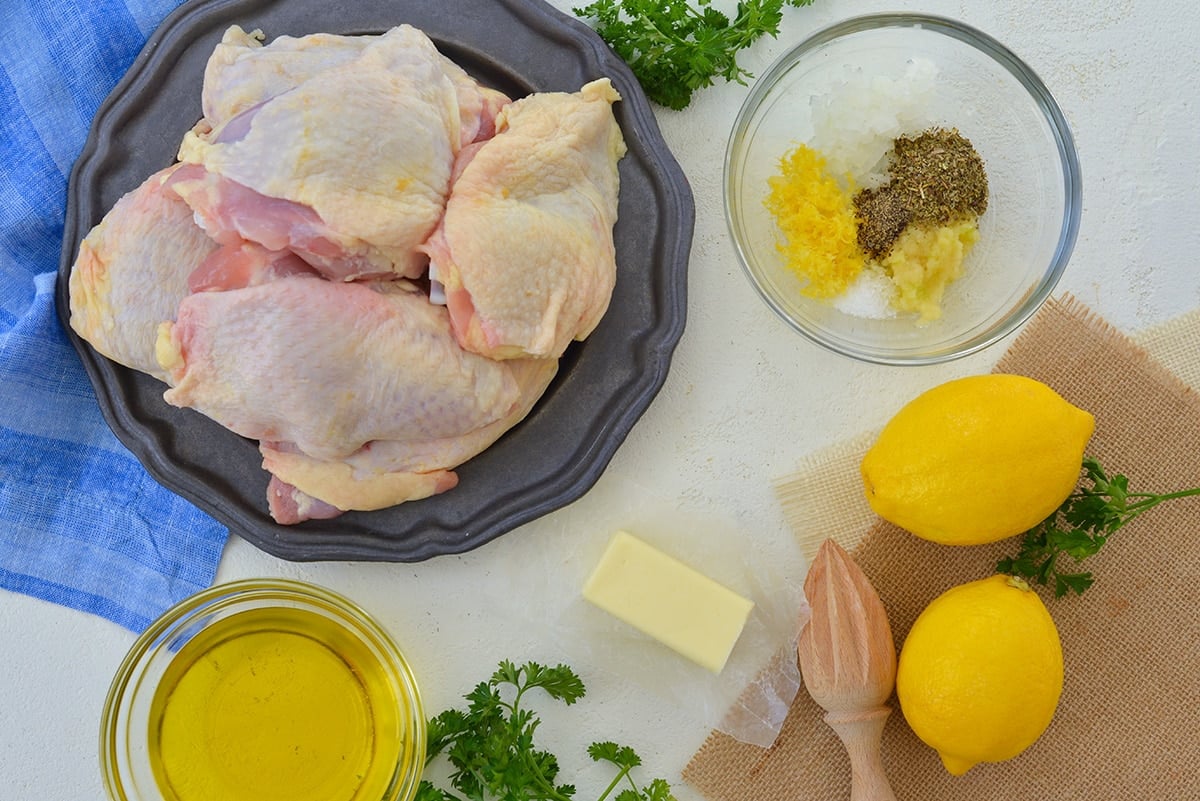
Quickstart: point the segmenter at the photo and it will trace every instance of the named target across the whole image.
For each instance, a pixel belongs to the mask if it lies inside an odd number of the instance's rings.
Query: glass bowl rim
[[[426,751],[426,723],[420,692],[409,663],[393,637],[371,614],[339,592],[303,580],[280,578],[249,578],[213,585],[186,597],[162,613],[138,637],[122,659],[107,692],[102,710],[99,735],[99,759],[106,795],[116,801],[140,801],[127,793],[126,782],[119,763],[125,749],[122,745],[122,713],[131,702],[147,658],[171,635],[187,629],[208,615],[244,601],[274,599],[320,605],[323,611],[337,613],[336,622],[350,631],[350,624],[363,628],[363,632],[353,631],[355,636],[367,635],[386,659],[383,666],[394,678],[410,706],[409,716],[401,718],[414,739],[413,758],[408,766],[412,779],[395,785],[399,792],[394,801],[412,798],[417,789]]]
[[[1081,173],[1078,154],[1070,126],[1058,103],[1038,75],[1010,49],[990,35],[966,23],[946,16],[905,12],[888,12],[859,15],[839,21],[815,32],[777,57],[752,87],[737,114],[726,146],[723,181],[725,222],[740,266],[763,301],[788,325],[809,340],[833,352],[865,362],[887,365],[928,365],[950,361],[975,353],[1001,340],[1029,319],[1051,294],[1070,260],[1079,232],[1082,203]],[[1062,222],[1055,250],[1049,264],[1018,307],[984,331],[958,343],[943,344],[931,350],[912,352],[866,348],[820,335],[789,314],[760,281],[743,244],[739,224],[733,210],[735,159],[751,118],[780,80],[804,55],[844,36],[887,28],[921,29],[953,38],[984,54],[1009,72],[1024,87],[1046,121],[1056,144],[1063,180]]]

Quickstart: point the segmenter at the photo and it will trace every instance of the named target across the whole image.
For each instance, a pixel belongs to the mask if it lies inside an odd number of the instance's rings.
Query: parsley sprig
[[[1067,556],[1076,564],[1097,553],[1112,534],[1140,515],[1165,501],[1200,494],[1200,487],[1166,494],[1129,492],[1127,476],[1117,474],[1110,477],[1096,459],[1084,456],[1082,468],[1087,485],[1082,486],[1066,499],[1058,509],[1038,525],[1024,534],[1018,556],[1001,559],[997,564],[997,572],[1018,576],[1042,585],[1053,583],[1056,598],[1071,593],[1082,594],[1095,582],[1092,573],[1063,567],[1062,559]]]
[[[796,7],[810,5],[813,0],[739,0],[734,20],[710,6],[710,0],[697,0],[695,6],[686,0],[595,0],[588,5],[573,9],[577,16],[591,20],[595,30],[630,67],[650,100],[679,111],[688,105],[695,90],[712,85],[715,75],[743,85],[752,75],[737,63],[737,54],[763,35],[778,36],[784,4]]]
[[[466,697],[467,710],[448,709],[428,721],[426,766],[443,754],[454,769],[449,781],[461,798],[422,779],[415,801],[449,801],[501,799],[505,801],[574,801],[575,786],[558,782],[559,766],[556,756],[535,746],[534,735],[540,721],[535,712],[520,706],[527,692],[538,687],[552,698],[571,705],[586,694],[582,680],[567,665],[548,667],[531,661],[519,666],[505,659],[488,681],[479,683]],[[633,749],[606,741],[592,743],[587,752],[594,761],[611,763],[619,772],[596,801],[604,801],[624,784],[612,801],[675,801],[667,782],[659,778],[640,788],[630,774],[642,761]]]

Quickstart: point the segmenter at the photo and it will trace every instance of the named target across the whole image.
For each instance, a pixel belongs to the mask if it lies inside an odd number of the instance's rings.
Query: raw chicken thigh
[[[578,93],[539,93],[516,101],[499,113],[496,137],[463,152],[442,223],[424,248],[431,256],[430,275],[443,286],[455,332],[464,348],[499,360],[526,356],[558,358],[572,340],[586,338],[606,311],[615,281],[615,252],[611,232],[617,216],[618,162],[626,148],[610,107],[619,97],[607,78],[588,83]]]
[[[176,168],[170,167],[153,175],[139,187],[120,199],[83,241],[69,280],[70,326],[99,352],[117,362],[166,381],[155,357],[155,344],[159,323],[174,319],[180,300],[188,294],[188,275],[218,247],[193,221],[191,209],[163,183]]]
[[[519,400],[508,415],[473,431],[454,437],[421,441],[382,440],[369,443],[343,460],[323,461],[308,457],[289,444],[262,442],[263,467],[273,475],[268,492],[271,514],[278,522],[289,524],[312,518],[329,518],[348,510],[373,510],[440,493],[457,485],[458,479],[452,468],[479,454],[526,416],[544,392],[557,371],[557,361],[544,359],[509,360],[518,387]]]
[[[461,350],[453,339],[445,310],[429,303],[425,296],[400,284],[343,283],[302,276],[290,276],[249,288],[189,295],[180,305],[176,322],[162,328],[158,350],[163,368],[169,370],[174,386],[163,395],[170,404],[195,408],[240,435],[258,440],[292,442],[302,453],[320,459],[339,459],[375,440],[419,441],[460,436],[509,415],[519,400],[518,386],[511,367]]]
[[[221,242],[231,233],[273,249],[289,248],[334,280],[390,276],[418,277],[425,269],[425,260],[417,248],[433,230],[442,214],[454,157],[460,146],[460,118],[455,83],[443,72],[441,55],[420,31],[404,25],[366,43],[357,57],[317,72],[291,89],[245,109],[206,135],[188,133],[180,150],[181,161],[203,167],[210,177],[175,184],[176,191],[194,208],[202,224]],[[295,232],[284,230],[285,242],[262,236],[261,228],[281,207]],[[228,220],[235,222],[232,233],[221,224]]]

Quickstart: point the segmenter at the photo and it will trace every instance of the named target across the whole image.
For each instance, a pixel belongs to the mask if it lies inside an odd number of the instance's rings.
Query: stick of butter
[[[722,670],[754,606],[753,602],[626,532],[618,531],[613,537],[599,563],[584,585],[583,595],[586,600],[659,641],[714,673]]]

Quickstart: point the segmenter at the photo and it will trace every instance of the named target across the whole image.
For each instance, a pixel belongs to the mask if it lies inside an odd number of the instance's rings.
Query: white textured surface
[[[890,368],[858,364],[818,349],[779,323],[759,300],[737,266],[726,234],[720,192],[724,144],[747,87],[721,84],[700,94],[686,112],[659,111],[659,122],[696,192],[697,218],[690,273],[688,326],[666,385],[595,489],[574,506],[536,522],[468,555],[415,565],[286,563],[264,555],[235,537],[230,543],[217,580],[259,576],[295,576],[340,590],[374,613],[399,639],[412,661],[432,712],[454,703],[501,658],[559,660],[555,643],[530,616],[504,614],[488,599],[520,596],[508,565],[571,547],[571,537],[588,535],[587,521],[621,504],[622,481],[633,481],[651,492],[663,509],[678,508],[693,516],[717,512],[735,522],[749,548],[788,537],[770,484],[810,452],[882,423],[901,402],[936,382],[989,369],[1003,346],[949,365],[921,368]],[[1200,15],[1188,0],[1043,0],[1037,4],[936,1],[904,2],[817,0],[813,8],[787,10],[780,38],[761,42],[741,58],[746,67],[760,73],[777,55],[819,27],[860,12],[908,9],[955,16],[995,36],[1028,62],[1053,92],[1074,128],[1083,170],[1084,208],[1079,242],[1058,292],[1070,291],[1124,331],[1138,330],[1200,306],[1200,231],[1196,212],[1200,177],[1200,53]],[[96,748],[99,715],[107,685],[134,635],[101,620],[6,592],[0,598],[0,719],[0,799],[103,799]],[[609,774],[585,764],[584,746],[593,739],[614,739],[638,748],[647,763],[646,773],[678,781],[679,772],[706,734],[671,705],[605,674],[590,675],[586,665],[575,665],[589,681],[589,697],[571,709],[547,709],[542,736],[580,786],[579,799],[595,798]],[[678,786],[680,799],[696,798],[690,787]]]

